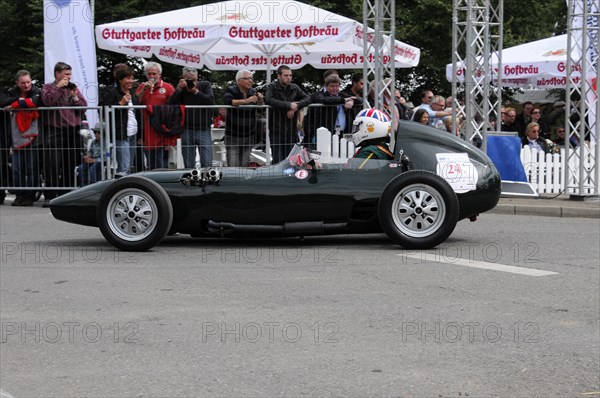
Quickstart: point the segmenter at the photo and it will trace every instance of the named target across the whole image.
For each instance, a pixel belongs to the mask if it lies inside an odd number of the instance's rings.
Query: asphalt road
[[[476,223],[462,221],[446,244],[427,252],[402,251],[382,235],[270,240],[203,240],[180,236],[169,237],[150,253],[115,252],[95,229],[61,223],[52,219],[47,209],[0,207],[1,266],[0,271],[1,302],[0,387],[4,396],[25,397],[357,396],[480,397],[599,396],[600,220],[485,214]]]

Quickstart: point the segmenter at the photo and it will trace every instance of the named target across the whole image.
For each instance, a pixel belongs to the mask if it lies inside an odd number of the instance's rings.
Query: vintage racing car
[[[155,170],[97,183],[80,188],[50,201],[50,208],[54,217],[67,222],[100,228],[103,235],[115,247],[128,251],[148,250],[159,243],[168,233],[188,234],[194,237],[212,236],[235,237],[276,237],[345,234],[385,233],[396,243],[405,248],[416,249],[432,248],[446,240],[460,219],[476,219],[479,214],[495,207],[500,197],[500,177],[497,169],[485,153],[468,143],[442,131],[408,121],[400,121],[394,160],[351,159],[345,164],[336,164],[311,160],[301,146],[295,146],[288,158],[278,164],[255,168],[218,167],[178,170]]]

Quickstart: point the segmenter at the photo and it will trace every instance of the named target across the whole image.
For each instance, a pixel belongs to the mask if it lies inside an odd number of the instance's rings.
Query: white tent
[[[559,88],[565,88],[567,83],[567,35],[560,35],[508,48],[502,50],[502,85],[516,87]],[[493,80],[497,82],[498,62],[497,54],[492,55],[492,64],[494,75]],[[575,80],[581,76],[579,66],[573,65],[571,73]],[[448,81],[452,81],[452,64],[448,64],[446,68],[446,76]],[[457,74],[460,81],[464,81],[464,70],[461,65],[457,69]]]
[[[238,70],[244,68],[254,70],[271,70],[283,63],[295,69],[308,64],[318,68],[353,69],[363,67],[363,39],[373,40],[372,33],[365,35],[362,24],[350,19],[304,3],[290,0],[277,1],[261,0],[250,1],[232,0],[157,14],[96,26],[97,43],[100,48],[134,56],[147,57],[154,55],[159,59],[169,63],[200,68],[204,66],[214,70]],[[395,40],[395,67],[414,67],[419,63],[420,49]],[[390,39],[386,41],[389,49]]]

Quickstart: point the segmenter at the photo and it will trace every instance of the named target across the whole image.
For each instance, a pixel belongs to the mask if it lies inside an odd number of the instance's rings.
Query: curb
[[[600,208],[587,208],[555,206],[536,206],[526,205],[504,204],[499,204],[493,209],[488,211],[489,214],[501,214],[538,216],[557,217],[580,218],[600,218]]]

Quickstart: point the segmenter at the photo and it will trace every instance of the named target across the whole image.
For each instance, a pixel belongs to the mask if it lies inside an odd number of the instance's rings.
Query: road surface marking
[[[444,259],[440,260],[440,256],[436,256],[435,253],[422,252],[421,254],[407,254],[401,253],[397,255],[405,258],[409,258],[422,261],[423,262],[429,262],[456,265],[460,265],[468,267],[498,271],[530,276],[545,276],[559,274],[556,272],[548,271],[530,268],[526,268],[489,262],[456,258],[444,261]],[[431,256],[427,256],[427,254],[431,254]]]

